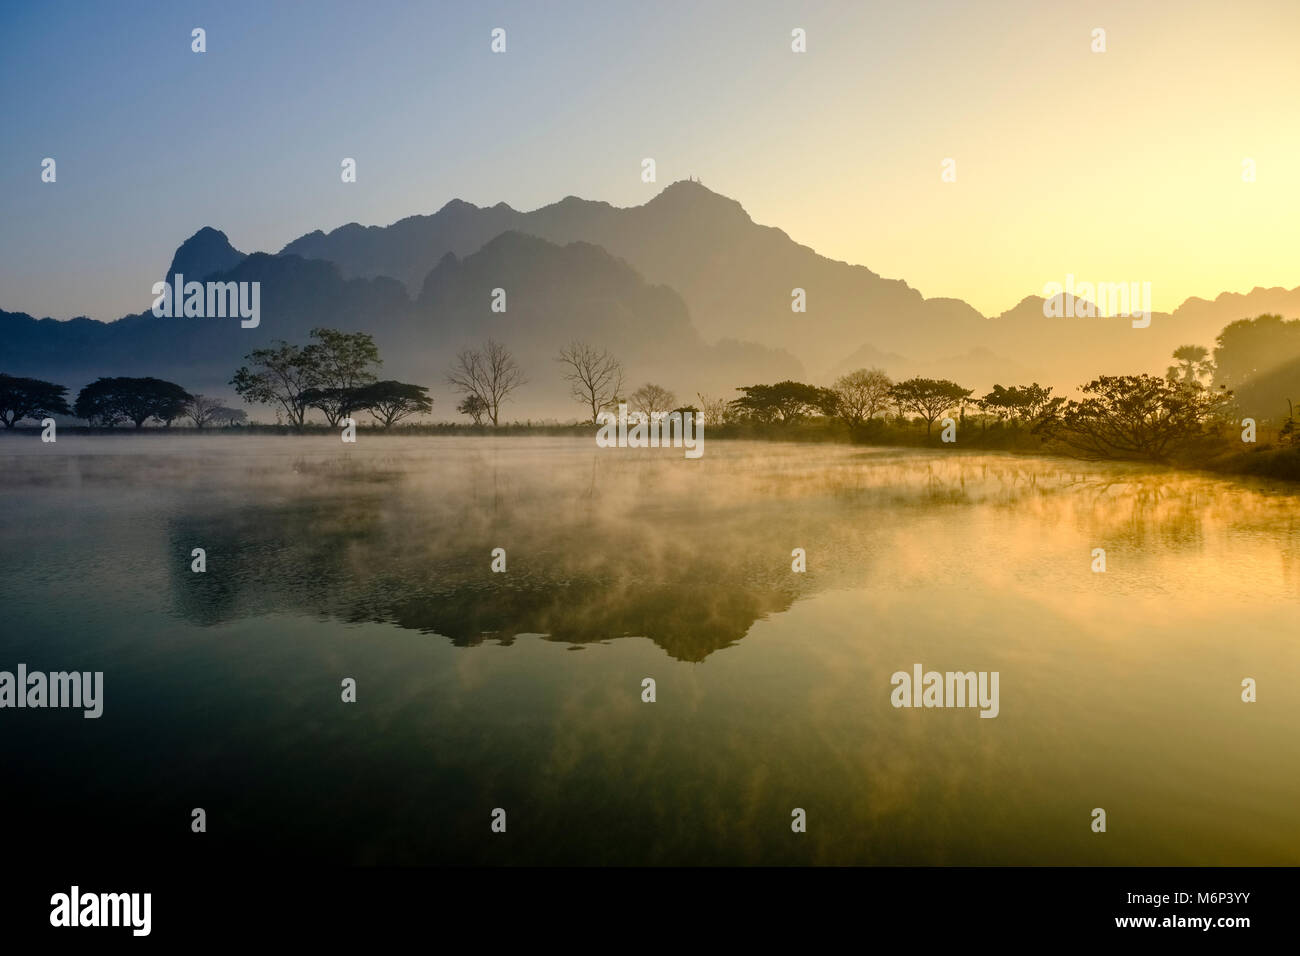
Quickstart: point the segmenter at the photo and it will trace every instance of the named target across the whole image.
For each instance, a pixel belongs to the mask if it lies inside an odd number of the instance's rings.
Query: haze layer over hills
[[[147,311],[108,323],[82,318],[65,322],[0,311],[6,372],[52,379],[76,389],[100,375],[155,375],[210,394],[232,395],[227,382],[247,352],[279,339],[302,343],[315,325],[371,332],[385,359],[382,375],[432,386],[435,419],[456,418],[443,375],[456,351],[494,337],[512,349],[529,379],[508,410],[508,418],[577,417],[553,357],[575,337],[615,352],[627,368],[627,393],[646,380],[671,388],[684,403],[700,392],[732,398],[740,385],[794,378],[825,384],[852,367],[881,366],[896,378],[917,374],[949,378],[982,392],[994,385],[1037,381],[1068,391],[1098,375],[1164,371],[1173,349],[1185,343],[1209,346],[1228,322],[1268,312],[1300,316],[1300,289],[1263,289],[1187,301],[1171,314],[1155,313],[1148,328],[1134,328],[1128,318],[1046,318],[1041,297],[1032,294],[1000,316],[985,317],[960,299],[927,298],[901,280],[883,278],[865,267],[827,259],[775,228],[754,223],[739,203],[692,181],[674,183],[644,205],[627,208],[571,197],[528,213],[500,204],[483,209],[455,199],[434,214],[413,216],[386,227],[351,225],[301,236],[276,254],[238,252],[216,228],[203,228],[179,247],[165,275],[182,272],[188,280],[260,281],[262,320],[256,329],[241,329],[237,319],[157,318]],[[1141,276],[1079,276],[1081,282],[1136,282]],[[506,312],[491,311],[492,289],[506,291]],[[791,311],[793,289],[805,290],[807,312]],[[142,282],[142,306],[148,308],[149,285],[163,275]],[[1066,276],[1043,276],[1039,285],[1063,281]]]

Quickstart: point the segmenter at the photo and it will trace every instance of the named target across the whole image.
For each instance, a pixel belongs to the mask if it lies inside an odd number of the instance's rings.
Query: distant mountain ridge
[[[211,227],[203,227],[178,247],[163,280],[170,281],[175,274],[179,273],[197,280],[213,274],[230,270],[246,258],[245,254],[236,250],[230,243],[225,233]]]
[[[64,322],[0,311],[0,335],[6,343],[5,371],[55,380],[76,389],[100,375],[153,375],[177,381],[190,390],[231,397],[229,380],[248,352],[279,339],[302,343],[316,325],[372,333],[384,359],[383,375],[430,386],[438,418],[455,419],[455,398],[443,380],[453,355],[492,336],[508,345],[529,378],[508,415],[570,419],[578,414],[554,356],[573,339],[585,339],[613,351],[626,364],[628,394],[647,379],[661,382],[690,402],[696,389],[718,394],[750,380],[800,378],[805,372],[796,359],[781,351],[732,340],[708,343],[699,335],[683,302],[672,289],[647,283],[634,269],[597,246],[579,242],[563,246],[509,230],[462,259],[447,253],[432,270],[414,298],[399,281],[386,277],[345,278],[334,263],[292,255],[250,254],[225,271],[202,274],[201,256],[177,255],[173,261],[189,281],[261,282],[262,318],[258,328],[242,329],[236,319],[155,317],[148,311],[106,323],[83,318]],[[493,288],[509,289],[503,314],[490,310]],[[220,251],[207,235],[195,251]]]
[[[203,227],[178,247],[164,276],[262,282],[262,323],[248,331],[226,320],[154,318],[148,311],[106,323],[84,318],[59,321],[0,311],[0,333],[6,345],[2,371],[57,380],[75,389],[99,375],[158,375],[207,392],[229,396],[228,378],[247,352],[277,339],[301,342],[315,325],[372,332],[386,359],[383,375],[434,386],[436,418],[456,418],[442,377],[455,351],[496,335],[518,355],[530,380],[509,415],[575,417],[553,357],[575,337],[616,352],[628,370],[627,391],[648,380],[661,382],[689,402],[697,391],[729,398],[740,385],[791,378],[826,384],[851,367],[880,365],[896,378],[916,374],[953,379],[976,390],[1033,380],[1067,391],[1101,374],[1163,371],[1175,346],[1192,343],[1211,347],[1223,325],[1266,312],[1300,316],[1300,289],[1261,289],[1187,301],[1171,314],[1155,313],[1148,329],[1133,329],[1128,319],[1045,318],[1043,298],[1031,294],[1005,313],[987,318],[959,299],[925,297],[901,280],[884,278],[864,267],[827,259],[772,227],[755,224],[739,203],[693,182],[678,182],[640,206],[623,208],[571,196],[532,212],[452,201],[431,215],[410,216],[389,226],[347,225],[298,237],[277,254],[240,252],[217,228]],[[489,305],[495,288],[506,290],[507,312],[494,313]],[[806,292],[807,312],[791,311],[792,289]]]
[[[844,353],[838,337],[857,334],[854,321],[873,312],[932,313],[935,322],[955,318],[975,322],[984,318],[966,304],[946,299],[927,300],[900,280],[884,279],[864,267],[833,262],[794,242],[781,230],[754,224],[740,204],[694,182],[675,182],[642,206],[623,208],[571,196],[532,212],[519,212],[501,204],[483,210],[455,199],[431,216],[410,217],[388,227],[345,226],[330,233],[312,233],[286,245],[282,252],[335,261],[345,276],[390,275],[414,289],[441,256],[475,247],[496,231],[514,229],[562,244],[581,241],[598,245],[629,263],[649,281],[667,285],[681,293],[704,336],[750,339],[797,354],[814,368]],[[792,289],[805,288],[809,299],[808,314],[791,312]],[[809,336],[808,321],[816,322],[819,335]],[[838,276],[852,276],[846,285]]]
[[[1026,375],[1065,386],[1101,373],[1163,369],[1173,348],[1190,341],[1212,347],[1214,337],[1227,322],[1268,311],[1300,316],[1300,289],[1256,289],[1247,295],[1225,293],[1212,302],[1191,298],[1172,314],[1156,313],[1149,329],[1133,329],[1126,320],[1045,319],[1042,296],[1030,295],[999,316],[986,317],[960,299],[927,298],[901,280],[883,278],[865,267],[825,258],[775,228],[755,224],[739,203],[690,180],[674,183],[643,205],[623,208],[571,196],[529,213],[500,204],[483,209],[455,199],[432,215],[408,217],[388,227],[348,225],[327,233],[316,231],[288,244],[282,252],[332,260],[348,276],[390,275],[414,289],[442,255],[473,247],[494,230],[511,228],[560,243],[582,241],[596,244],[628,262],[649,281],[666,284],[680,293],[705,338],[734,337],[785,350],[798,357],[816,378],[839,368],[845,355],[863,347],[899,354],[914,366],[984,350],[979,361],[956,363],[946,378],[978,377],[977,387],[988,387],[988,377]],[[806,290],[807,313],[791,312],[791,294],[796,287]]]

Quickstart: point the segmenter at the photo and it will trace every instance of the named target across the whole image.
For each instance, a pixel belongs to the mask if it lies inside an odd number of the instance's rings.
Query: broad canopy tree
[[[417,413],[426,413],[432,410],[433,400],[427,396],[428,387],[388,380],[370,383],[354,391],[351,400],[352,408],[364,408],[387,429],[404,418]]]
[[[1300,359],[1300,319],[1285,320],[1281,315],[1265,314],[1252,319],[1243,319],[1227,324],[1217,337],[1211,364],[1214,371],[1214,384],[1236,390],[1253,378],[1266,375],[1282,366]]]
[[[40,419],[55,414],[72,415],[72,410],[66,401],[67,387],[34,378],[21,377],[0,373],[0,420],[8,430],[14,428],[18,421],[28,418]]]
[[[111,427],[128,420],[141,429],[145,422],[152,419],[169,427],[172,421],[184,414],[194,398],[179,385],[155,378],[101,377],[81,390],[74,405],[75,414],[94,423]]]
[[[728,403],[738,417],[751,419],[759,423],[794,423],[819,412],[828,415],[836,414],[840,401],[834,390],[788,380],[771,385],[755,385],[739,387],[742,396]]]
[[[377,347],[369,333],[313,328],[309,336],[314,340],[304,347],[277,340],[268,348],[255,350],[246,357],[251,365],[240,368],[230,382],[246,402],[278,406],[293,427],[302,427],[309,409],[319,409],[333,428],[356,411],[368,410],[387,427],[415,413],[430,411],[432,404],[425,387],[392,381],[379,382],[374,370],[382,363]]]
[[[313,351],[278,339],[270,347],[254,350],[245,357],[251,366],[244,366],[236,371],[230,383],[245,402],[252,404],[278,405],[292,426],[302,427],[309,406],[310,390],[319,386],[319,375]]]
[[[1144,374],[1121,376],[1103,376],[1082,387],[1083,401],[1059,402],[1035,429],[1067,445],[1082,457],[1092,459],[1133,458],[1163,462],[1216,432],[1221,414],[1233,400],[1231,392]]]
[[[331,427],[337,427],[340,421],[348,416],[359,407],[356,403],[357,390],[337,387],[311,387],[302,392],[301,399],[307,409],[313,408],[322,412]]]
[[[307,391],[306,404],[322,411],[331,426],[337,426],[340,420],[361,407],[355,400],[360,389],[376,382],[377,376],[371,369],[382,364],[382,360],[370,334],[360,332],[350,333],[319,327],[311,330],[310,336],[317,341],[307,346],[308,360],[314,368],[314,384]]]
[[[1026,386],[1009,386],[995,385],[992,391],[974,402],[980,409],[997,417],[1000,421],[1020,423],[1035,423],[1051,410],[1060,399],[1052,399],[1052,388],[1033,384]]]
[[[314,341],[303,347],[278,340],[268,348],[254,350],[245,358],[252,364],[238,369],[230,383],[246,402],[279,406],[293,426],[303,426],[308,408],[319,408],[333,427],[354,408],[349,402],[352,391],[377,380],[370,368],[381,363],[377,349],[369,333],[350,333],[324,328],[313,328],[309,334]]]
[[[945,413],[965,403],[970,397],[973,390],[963,388],[950,380],[915,377],[894,385],[890,393],[891,399],[899,408],[913,412],[925,420],[928,436],[935,420]]]
[[[831,386],[837,397],[837,414],[850,426],[857,427],[871,420],[888,406],[893,383],[881,368],[862,368],[842,376]]]
[[[1251,417],[1278,421],[1285,427],[1286,420],[1294,421],[1293,407],[1300,398],[1300,319],[1285,320],[1279,315],[1264,314],[1252,319],[1244,319],[1228,324],[1218,336],[1213,354],[1213,384],[1233,389],[1241,412]]]

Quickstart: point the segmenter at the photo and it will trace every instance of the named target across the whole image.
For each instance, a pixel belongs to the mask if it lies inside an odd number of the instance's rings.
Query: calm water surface
[[[379,863],[1300,864],[1300,498],[1286,485],[1045,458],[712,441],[698,462],[669,451],[596,449],[589,439],[363,438],[353,447],[326,436],[64,436],[53,446],[27,435],[0,439],[0,594],[3,610],[0,669],[103,670],[106,707],[99,721],[68,711],[0,711],[5,813],[27,846],[71,855]],[[920,662],[928,669],[1000,672],[1000,713],[890,707],[890,675]],[[207,809],[209,833],[189,833],[191,807]],[[508,810],[507,834],[489,832],[492,808]],[[1257,679],[1259,703],[1240,702],[1242,678]],[[490,573],[492,548],[507,549],[508,573]],[[207,549],[207,574],[190,573],[193,547]],[[1090,832],[1092,808],[1107,809],[1108,833]],[[358,703],[340,702],[342,678],[357,680]],[[793,807],[807,810],[808,833],[790,832]],[[791,573],[791,549],[807,550],[807,574]],[[1106,548],[1108,572],[1092,574],[1092,548]],[[641,703],[642,678],[656,679],[658,702]]]

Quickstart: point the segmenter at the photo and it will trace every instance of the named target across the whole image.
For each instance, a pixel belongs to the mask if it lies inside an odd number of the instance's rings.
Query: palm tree
[[[1166,376],[1170,381],[1186,384],[1200,384],[1202,379],[1208,379],[1213,375],[1215,368],[1207,349],[1198,345],[1184,345],[1173,351],[1173,358],[1179,363],[1169,367]]]

